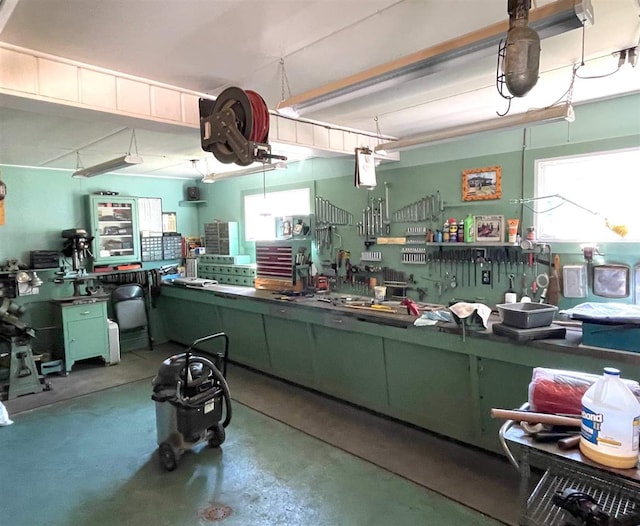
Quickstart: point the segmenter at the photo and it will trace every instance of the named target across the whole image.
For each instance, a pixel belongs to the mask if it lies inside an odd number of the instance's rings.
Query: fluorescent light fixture
[[[278,112],[283,113],[288,106],[303,114],[307,114],[399,86],[403,83],[443,71],[450,71],[454,68],[462,68],[466,64],[479,58],[496,54],[499,42],[505,38],[508,28],[508,19],[499,22],[426,49],[399,58],[284,100],[278,106]],[[557,0],[529,12],[529,26],[537,32],[541,39],[552,37],[582,27],[593,23],[593,9],[590,0]]]
[[[283,162],[277,162],[272,164],[265,164],[262,166],[258,166],[247,168],[242,170],[219,173],[212,173],[205,175],[200,182],[207,183],[213,183],[221,180],[248,175],[261,173],[281,169],[287,169],[287,164]]]
[[[494,131],[503,131],[563,120],[571,122],[576,118],[571,104],[566,103],[548,108],[532,110],[522,113],[485,121],[481,121],[456,127],[380,144],[375,147],[375,151],[383,150],[387,152],[403,150],[430,144],[440,143],[478,133]]]
[[[276,108],[276,113],[280,114],[280,115],[294,119],[298,119],[300,118],[300,114],[293,107],[289,106],[281,108]]]
[[[84,178],[96,176],[98,175],[115,171],[134,165],[141,164],[143,161],[142,157],[138,155],[127,154],[93,166],[76,170],[71,176],[75,178]]]

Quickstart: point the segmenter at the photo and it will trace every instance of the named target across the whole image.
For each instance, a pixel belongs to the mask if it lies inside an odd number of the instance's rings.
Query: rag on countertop
[[[491,313],[491,308],[484,304],[480,303],[475,303],[459,302],[448,308],[461,320],[473,315],[476,311],[481,319],[485,329],[488,328],[488,320]]]

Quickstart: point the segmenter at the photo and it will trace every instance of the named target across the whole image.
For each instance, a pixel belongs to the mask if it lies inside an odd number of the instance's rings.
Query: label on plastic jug
[[[640,416],[635,417],[631,422],[623,422],[613,419],[608,420],[603,413],[595,412],[583,405],[582,414],[582,418],[581,435],[583,439],[595,446],[600,446],[609,447],[613,449],[619,450],[620,454],[637,454],[638,450],[638,431],[640,424]]]

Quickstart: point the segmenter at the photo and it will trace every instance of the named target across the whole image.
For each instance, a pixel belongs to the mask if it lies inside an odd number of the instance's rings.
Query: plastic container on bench
[[[558,309],[556,306],[547,304],[539,303],[520,302],[518,303],[509,303],[495,305],[498,309],[502,323],[507,326],[525,329],[531,328],[548,326],[552,323],[554,316]]]

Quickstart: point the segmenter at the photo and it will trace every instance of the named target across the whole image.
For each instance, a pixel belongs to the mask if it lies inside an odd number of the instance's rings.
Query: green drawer
[[[94,303],[90,303],[74,305],[66,305],[62,307],[63,317],[65,322],[69,322],[86,319],[101,317],[106,317],[106,302],[98,302]]]

